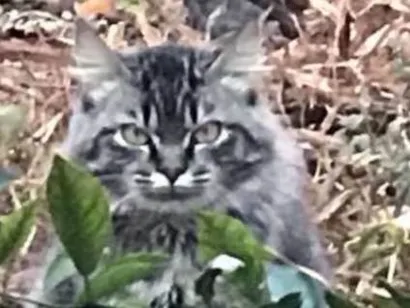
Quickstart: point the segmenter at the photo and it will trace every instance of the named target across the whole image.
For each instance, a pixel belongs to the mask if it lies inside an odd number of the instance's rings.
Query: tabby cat
[[[164,251],[173,256],[162,271],[144,282],[135,283],[131,288],[154,307],[177,307],[163,303],[164,296],[179,286],[177,297],[165,296],[170,301],[176,297],[177,301],[190,302],[192,295],[192,283],[201,270],[197,257],[197,238],[194,212],[199,208],[216,210],[236,217],[248,225],[258,238],[293,261],[316,271],[326,277],[330,277],[329,266],[320,243],[316,227],[310,223],[305,207],[306,199],[304,188],[306,181],[305,166],[300,150],[295,141],[251,85],[255,69],[262,58],[259,35],[259,28],[255,22],[247,24],[241,30],[218,41],[215,48],[197,48],[168,43],[140,50],[117,52],[110,50],[85,21],[78,18],[73,58],[75,63],[71,70],[76,83],[72,101],[72,110],[67,137],[63,145],[63,152],[97,176],[109,192],[115,236],[114,248],[118,251]],[[75,295],[75,278],[57,291],[41,294],[41,300],[56,303],[70,303]],[[323,307],[316,304],[307,307]],[[220,307],[229,307],[227,302]]]

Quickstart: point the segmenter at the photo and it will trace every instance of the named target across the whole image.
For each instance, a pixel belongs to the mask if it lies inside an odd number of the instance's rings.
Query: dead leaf
[[[116,0],[87,0],[81,3],[77,2],[74,3],[74,9],[77,14],[85,18],[96,15],[97,14],[102,14],[106,16],[114,15],[116,11]]]
[[[363,57],[368,55],[374,51],[378,46],[380,46],[383,41],[386,38],[393,28],[392,24],[387,24],[371,35],[358,47],[354,54],[354,56],[359,57]]]
[[[144,3],[140,3],[138,6],[134,5],[129,7],[128,9],[135,14],[137,18],[137,22],[144,39],[148,46],[155,46],[160,44],[164,42],[165,40],[160,30],[152,26],[149,22],[146,15],[146,10],[148,9],[148,5]]]
[[[356,190],[354,189],[347,189],[338,195],[329,202],[319,214],[316,218],[316,221],[319,222],[319,223],[329,219],[332,215],[336,213],[342,206],[344,206],[349,199],[351,197],[355,194]]]

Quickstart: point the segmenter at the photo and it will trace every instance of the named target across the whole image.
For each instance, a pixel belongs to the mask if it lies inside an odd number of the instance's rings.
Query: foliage
[[[200,254],[205,261],[210,261],[222,253],[239,259],[245,263],[229,275],[229,281],[239,287],[242,294],[255,304],[259,304],[266,301],[267,294],[267,290],[261,289],[260,285],[265,275],[264,270],[264,263],[272,257],[257,240],[250,234],[248,229],[239,221],[228,216],[205,211],[199,214],[199,232]]]
[[[16,137],[19,132],[22,128],[25,123],[26,110],[23,106],[11,105],[1,105],[0,108],[0,161],[4,156],[7,151],[12,144],[16,143]],[[18,176],[19,172],[13,167],[4,167],[0,166],[0,191],[8,186],[8,184]]]
[[[386,289],[390,294],[392,298],[392,301],[399,307],[410,307],[410,294],[407,294],[401,291],[397,290],[392,286],[388,283],[384,281],[379,281],[380,285]]]
[[[106,297],[123,287],[131,283],[147,277],[156,269],[158,265],[165,261],[165,256],[161,254],[135,253],[131,253],[117,260],[105,265],[103,269],[94,275],[89,282],[89,290],[90,294],[82,293],[79,302],[96,301],[102,297]]]
[[[107,240],[111,227],[111,222],[109,218],[109,207],[107,199],[104,194],[104,190],[98,180],[76,166],[66,161],[61,156],[55,156],[52,168],[47,181],[47,198],[49,202],[49,209],[52,216],[54,227],[66,250],[73,260],[76,267],[82,276],[87,276],[95,270],[99,261],[102,251]]]
[[[48,286],[54,287],[63,279],[75,273],[82,277],[82,286],[77,301],[85,307],[92,305],[106,305],[114,301],[116,307],[145,307],[137,304],[138,300],[119,296],[121,290],[131,283],[143,279],[159,268],[167,260],[166,256],[156,253],[132,253],[119,257],[103,257],[103,250],[112,234],[108,204],[105,192],[98,180],[84,170],[60,156],[55,156],[47,182],[47,194],[50,211],[54,226],[65,250],[55,258],[48,271],[46,278]],[[268,290],[264,281],[266,276],[265,267],[266,262],[276,261],[287,262],[262,245],[241,222],[228,216],[207,211],[198,213],[199,241],[199,249],[202,262],[208,264],[202,275],[197,279],[195,290],[204,303],[211,305],[213,298],[222,293],[231,298],[232,307],[289,308],[302,307],[303,297],[300,293],[288,293],[275,302],[270,302]],[[35,218],[35,204],[31,203],[1,218],[0,231],[0,261],[3,262],[19,248],[27,237]],[[384,302],[397,307],[408,307],[410,300],[410,295],[399,291],[385,282],[379,282],[391,295],[391,299]],[[358,307],[344,295],[330,290],[325,293],[329,308],[351,308]],[[217,282],[217,277],[223,277],[223,283]],[[111,300],[117,296],[118,301]]]
[[[34,223],[34,219],[35,203],[30,203],[15,211],[8,215],[0,216],[0,265],[4,262],[16,252],[23,244],[27,238]]]
[[[59,156],[55,156],[52,168],[47,181],[47,195],[51,214],[54,226],[61,241],[79,273],[84,279],[84,288],[77,299],[81,303],[90,303],[123,287],[135,279],[140,279],[144,277],[165,259],[157,254],[136,254],[126,255],[109,263],[101,264],[103,249],[107,245],[109,237],[113,233],[109,212],[109,207],[105,192],[99,181],[86,171]]]
[[[143,278],[157,268],[166,260],[164,256],[159,254],[136,253],[127,255],[113,261],[98,265],[106,237],[112,232],[109,220],[109,210],[104,191],[96,179],[73,164],[57,156],[54,161],[47,184],[49,201],[54,224],[65,247],[75,247],[67,251],[84,278],[85,287],[79,298],[82,303],[97,302],[101,298],[114,293],[130,283]],[[203,262],[212,265],[214,270],[217,265],[211,261],[223,254],[240,260],[244,263],[231,270],[221,267],[217,273],[225,278],[229,286],[226,290],[231,288],[238,290],[230,292],[235,296],[245,296],[247,305],[266,307],[297,307],[300,294],[289,294],[273,304],[269,302],[266,288],[260,288],[266,274],[264,263],[279,257],[274,255],[260,243],[240,221],[225,215],[209,212],[200,212],[198,216],[200,254]],[[85,234],[89,237],[88,242],[100,243],[98,247],[94,244],[90,246],[89,253],[94,256],[94,262],[90,267],[90,260],[82,260],[77,238],[85,238]],[[330,291],[325,294],[330,307],[357,307],[345,297]],[[68,217],[76,220],[77,230],[72,233],[70,224],[64,223],[64,218],[69,221]],[[406,297],[400,293],[391,292],[396,303]],[[213,285],[214,279],[209,279],[207,289],[213,288],[218,294],[217,284]],[[208,292],[208,303],[212,297],[212,292]],[[75,205],[76,210],[69,209]],[[85,268],[89,270],[80,271]]]

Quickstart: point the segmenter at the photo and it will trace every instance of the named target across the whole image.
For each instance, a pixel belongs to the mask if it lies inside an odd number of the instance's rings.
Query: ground
[[[410,289],[410,274],[405,269],[410,256],[407,233],[410,228],[409,189],[410,168],[408,162],[410,147],[408,134],[409,108],[408,74],[406,64],[410,59],[410,7],[405,1],[347,0],[311,0],[311,6],[303,15],[304,27],[299,27],[300,37],[279,49],[268,49],[266,83],[263,88],[272,102],[272,112],[287,114],[304,150],[311,175],[311,189],[314,199],[312,212],[324,235],[326,247],[335,269],[335,287],[366,299],[383,293],[374,284],[374,277],[383,277],[397,286]],[[69,107],[66,97],[69,82],[66,67],[69,60],[70,38],[70,23],[46,11],[44,16],[29,11],[31,15],[11,18],[6,11],[0,14],[0,106],[13,105],[23,106],[26,121],[18,138],[7,151],[0,152],[0,165],[16,165],[22,170],[22,176],[0,195],[0,213],[8,213],[22,201],[40,196],[52,153],[64,134]],[[153,0],[134,5],[124,3],[128,12],[117,18],[109,17],[111,27],[103,36],[112,47],[123,47],[124,41],[145,45],[155,45],[169,38],[190,44],[201,44],[201,34],[183,24],[181,3],[177,0]],[[30,269],[39,262],[38,253],[44,242],[48,228],[47,218],[45,214],[38,222],[36,234],[20,253],[19,258],[9,270],[0,271],[2,278],[9,277],[9,292],[27,289],[30,284]],[[112,1],[107,0],[94,7],[95,1],[88,1],[88,6],[82,6],[79,10],[83,15],[98,9],[110,14]],[[40,20],[39,27],[31,25],[29,20]],[[117,20],[127,20],[128,24],[118,24]],[[129,24],[136,15],[136,24]]]

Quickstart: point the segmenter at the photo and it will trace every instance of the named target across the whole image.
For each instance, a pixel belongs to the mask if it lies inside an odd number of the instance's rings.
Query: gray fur
[[[162,45],[126,55],[117,54],[105,47],[83,20],[78,20],[75,53],[76,67],[72,72],[77,81],[68,133],[63,149],[67,155],[85,166],[100,179],[111,194],[111,208],[116,237],[115,246],[119,251],[164,250],[172,254],[171,261],[162,273],[143,283],[136,284],[131,288],[150,301],[168,291],[174,283],[179,283],[186,292],[185,299],[189,301],[192,285],[188,286],[201,269],[197,262],[194,211],[199,208],[213,209],[235,216],[247,224],[260,239],[295,262],[313,269],[328,277],[329,269],[320,244],[316,228],[309,221],[305,208],[304,184],[306,179],[304,162],[300,151],[293,138],[251,88],[250,75],[244,68],[257,63],[261,56],[257,26],[252,22],[240,32],[220,42],[220,53],[175,45]],[[131,148],[115,141],[121,125],[133,125],[143,128],[150,136],[150,145]],[[222,125],[221,137],[208,144],[194,144],[191,133],[206,121],[219,121]],[[155,179],[164,185],[154,188]],[[180,177],[186,179],[178,185]]]

